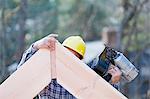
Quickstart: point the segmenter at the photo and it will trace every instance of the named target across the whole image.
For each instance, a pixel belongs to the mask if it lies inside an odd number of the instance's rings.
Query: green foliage
[[[70,35],[80,35],[86,40],[95,40],[100,39],[100,34],[104,26],[114,26],[119,27],[121,20],[123,17],[123,5],[121,4],[122,0],[65,0],[27,0],[27,4],[26,8],[24,9],[26,13],[26,18],[24,19],[25,23],[25,37],[22,39],[20,35],[23,34],[20,30],[20,21],[24,16],[20,17],[20,8],[22,7],[21,3],[26,0],[1,0],[0,3],[0,59],[0,75],[2,74],[2,70],[6,67],[7,72],[7,66],[15,62],[19,62],[21,57],[18,56],[20,48],[20,41],[24,41],[22,42],[25,43],[24,50],[28,48],[32,43],[41,38],[51,33],[58,33],[59,35],[58,40],[61,42]],[[150,35],[149,31],[150,22],[147,21],[150,17],[148,13],[149,12],[148,8],[149,6],[148,3],[146,8],[140,12],[142,13],[133,18],[126,29],[129,36],[123,35],[122,39],[123,45],[120,46],[123,46],[129,43],[129,37],[131,37],[131,42],[127,49],[128,51],[132,51],[141,50],[146,44],[150,42]],[[131,27],[135,28],[135,33],[131,34]],[[135,26],[133,26],[134,20],[137,22]],[[1,75],[0,78],[1,81]]]
[[[95,1],[87,0],[78,0],[80,1],[74,0],[27,0],[27,4],[25,9],[26,13],[25,26],[25,37],[23,42],[26,44],[25,48],[35,41],[49,34],[50,33],[58,33],[59,35],[58,40],[63,41],[67,36],[72,35],[80,35],[84,37],[84,38],[88,40],[99,39],[99,34],[103,26],[108,24],[106,20],[108,20],[107,18],[109,14],[107,12],[106,6],[103,5],[108,3],[104,0],[93,0]],[[19,38],[21,33],[20,32],[20,26],[19,22],[22,17],[20,19],[20,10],[22,5],[21,4],[21,3],[26,0],[4,0],[4,2],[1,1],[2,6],[0,8],[0,15],[2,20],[0,22],[1,23],[0,28],[2,40],[6,42],[1,44],[0,49],[5,49],[2,52],[1,56],[5,56],[4,62],[5,61],[6,66],[11,64],[16,61],[17,62],[19,61],[21,57],[18,57],[19,46],[20,40]]]

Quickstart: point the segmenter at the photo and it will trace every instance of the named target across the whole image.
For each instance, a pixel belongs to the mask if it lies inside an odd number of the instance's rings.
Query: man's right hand
[[[51,34],[37,41],[33,44],[33,47],[38,50],[39,49],[44,48],[52,50],[50,51],[55,50],[55,45],[56,39],[55,38],[59,36],[56,34]]]
[[[119,82],[121,78],[122,73],[119,69],[119,68],[113,65],[111,65],[108,71],[108,73],[112,75],[111,79],[111,83],[114,84]]]

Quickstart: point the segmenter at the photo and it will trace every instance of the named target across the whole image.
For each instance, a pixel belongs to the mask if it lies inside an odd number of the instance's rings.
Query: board
[[[58,42],[56,44],[55,66],[53,65],[51,59],[52,61],[52,54],[49,50],[45,49],[41,49],[37,52],[24,64],[15,72],[5,81],[0,86],[0,99],[31,99],[35,96],[45,87],[49,84],[52,78],[56,77],[59,84],[60,84],[77,98],[80,99],[127,99],[126,97],[114,88],[111,85],[98,75],[91,69],[85,64],[65,48]],[[54,73],[56,74],[51,74]],[[55,75],[54,77],[52,76]]]
[[[113,87],[101,77],[97,74],[84,63],[76,57],[70,52],[62,46],[60,44],[56,44],[56,62],[57,80],[59,84],[60,84],[77,98],[80,99],[127,99],[125,96]]]
[[[8,78],[0,85],[0,99],[33,99],[39,92],[41,90],[46,86],[48,85],[51,80],[51,71],[50,66],[51,68],[50,59],[50,51],[46,49],[41,49],[35,54],[27,61],[18,69]]]

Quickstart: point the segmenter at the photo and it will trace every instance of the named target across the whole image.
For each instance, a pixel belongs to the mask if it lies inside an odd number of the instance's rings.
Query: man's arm
[[[106,62],[106,63],[102,61],[100,61],[99,57],[94,58],[90,63],[87,64],[87,65],[96,72],[108,82],[110,82],[110,84],[114,87],[119,90],[119,83],[121,76],[121,72],[118,68],[114,66],[109,66],[112,68],[108,68],[108,70],[106,74],[103,73],[103,70],[106,70],[103,68],[107,68],[108,66],[106,65],[110,65]],[[95,69],[95,68],[97,65],[101,65],[99,66],[103,65],[102,71],[102,72],[99,71],[98,73]]]
[[[25,51],[19,64],[17,68],[18,68],[22,65],[33,55],[41,48],[47,48],[45,49],[55,50],[53,44],[54,46],[55,41],[56,43],[55,37],[57,37],[57,35],[53,34],[51,34],[39,40],[34,43]],[[50,91],[46,88],[42,90],[39,95],[42,93],[44,93],[48,91]],[[39,98],[39,96],[37,96],[33,99]]]
[[[29,49],[28,49],[25,51],[19,64],[17,67],[18,68],[30,58],[38,49],[43,48],[50,49],[51,50],[55,50],[53,48],[55,47],[53,45],[55,44],[52,44],[56,42],[55,37],[59,36],[56,34],[51,34],[37,41],[30,46]]]
[[[39,49],[37,49],[33,47],[34,45],[33,43],[24,53],[20,62],[18,66],[16,67],[18,68],[22,65],[33,55],[34,55],[34,53]]]

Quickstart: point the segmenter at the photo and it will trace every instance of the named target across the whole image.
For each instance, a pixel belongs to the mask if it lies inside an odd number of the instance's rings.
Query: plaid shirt
[[[52,80],[48,86],[46,87],[38,94],[39,98],[40,99],[76,99],[74,96],[65,89],[59,84],[58,84],[56,79],[52,79]],[[29,48],[29,49],[25,51],[20,62],[18,66],[18,68],[30,58],[37,50],[33,48],[33,43]],[[118,85],[112,85],[117,89],[118,89]],[[90,68],[92,67],[90,66],[89,66]]]

